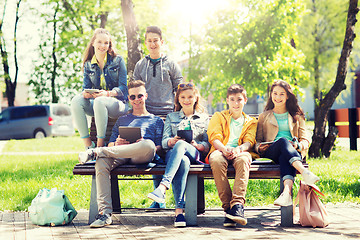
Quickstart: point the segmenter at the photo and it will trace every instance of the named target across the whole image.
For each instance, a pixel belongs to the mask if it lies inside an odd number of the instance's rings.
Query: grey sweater
[[[134,80],[141,80],[145,82],[145,87],[148,94],[148,98],[146,101],[146,107],[149,112],[156,115],[165,115],[174,111],[174,99],[175,93],[177,89],[178,84],[183,81],[183,79],[180,68],[177,63],[171,60],[166,56],[162,56],[160,60],[155,63],[151,62],[150,58],[151,57],[147,56],[137,62],[133,74]]]

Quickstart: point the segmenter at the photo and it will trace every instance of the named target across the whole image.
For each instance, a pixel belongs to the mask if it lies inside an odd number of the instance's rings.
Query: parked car
[[[51,104],[49,105],[39,105],[15,107],[10,107],[4,110],[0,114],[0,139],[4,140],[9,139],[40,138],[51,136],[72,136],[75,132],[73,125],[70,107],[63,104]]]

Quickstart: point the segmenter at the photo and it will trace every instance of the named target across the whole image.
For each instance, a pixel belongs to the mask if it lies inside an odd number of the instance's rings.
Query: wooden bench
[[[338,130],[338,136],[340,137],[349,138],[350,140],[350,150],[357,150],[357,138],[360,138],[360,108],[345,108],[343,109],[333,109],[329,111],[329,115],[328,119],[329,127],[336,127]]]
[[[191,165],[188,178],[185,196],[186,197],[185,214],[187,225],[197,225],[197,214],[205,211],[204,179],[209,179],[213,178],[211,169],[209,165]],[[138,176],[136,180],[150,180],[149,175],[164,175],[166,165],[160,165],[150,168],[143,168],[133,165],[121,165],[112,170],[111,175],[111,189],[113,209],[114,213],[121,213],[119,185],[118,181],[125,179],[123,178],[119,179],[118,176]],[[271,161],[256,160],[251,163],[249,179],[280,179],[280,167]],[[92,175],[92,180],[89,217],[89,224],[95,220],[95,217],[98,212],[96,196],[96,188],[95,165],[83,165],[77,164],[73,170],[73,175]],[[281,215],[281,226],[293,226],[293,206],[289,206],[287,207],[280,207]],[[233,167],[229,165],[228,174],[228,178],[234,178],[235,172]],[[280,191],[283,191],[283,182],[279,180],[280,184]],[[113,121],[109,121],[108,128],[116,122]],[[305,161],[304,165],[307,169],[308,166]],[[146,194],[144,194],[144,198],[147,198]],[[125,178],[130,180],[132,178]]]

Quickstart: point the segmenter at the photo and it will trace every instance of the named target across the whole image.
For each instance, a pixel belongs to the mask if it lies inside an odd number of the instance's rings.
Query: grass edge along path
[[[90,200],[91,176],[74,176],[72,173],[73,166],[77,163],[77,154],[59,154],[55,155],[50,154],[46,155],[33,155],[29,156],[15,155],[0,155],[0,211],[8,210],[15,211],[25,211],[30,205],[32,200],[41,188],[56,188],[64,190],[66,194],[76,209],[88,209]],[[335,203],[340,202],[351,202],[356,204],[360,204],[360,157],[360,152],[352,151],[334,151],[329,159],[308,159],[307,161],[312,171],[320,176],[321,180],[317,184],[325,195],[323,201]],[[153,185],[152,181],[133,180],[119,181],[122,204],[123,207],[136,207],[143,208],[147,207],[151,204],[151,200],[147,198],[147,194],[153,190]],[[246,197],[246,206],[263,206],[272,205],[274,200],[279,194],[279,180],[250,180]],[[213,180],[205,180],[206,202],[206,208],[220,208],[221,204],[217,194],[216,187]],[[173,208],[174,206],[172,191],[167,191],[167,208]],[[301,175],[296,181],[294,189],[294,196],[296,196]]]

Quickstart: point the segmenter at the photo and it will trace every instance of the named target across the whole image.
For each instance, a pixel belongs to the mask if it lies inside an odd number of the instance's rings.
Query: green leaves
[[[303,10],[303,6],[297,1],[284,1],[278,0],[265,2],[261,1],[245,1],[237,8],[218,13],[212,20],[212,24],[207,27],[204,40],[196,42],[200,50],[194,54],[198,59],[196,63],[196,70],[197,76],[192,77],[201,83],[203,93],[207,95],[211,92],[214,96],[213,102],[221,101],[225,96],[227,87],[233,83],[243,84],[250,97],[254,94],[264,95],[267,91],[268,86],[276,79],[283,79],[293,84],[308,80],[309,74],[304,67],[305,57],[303,53],[295,48],[292,44],[297,37],[295,28],[299,23],[299,17]],[[243,11],[242,15],[238,14]]]

